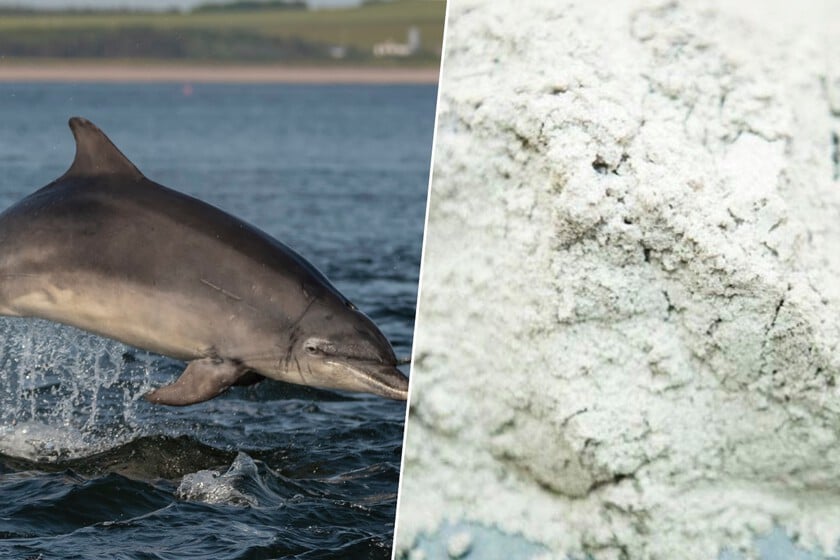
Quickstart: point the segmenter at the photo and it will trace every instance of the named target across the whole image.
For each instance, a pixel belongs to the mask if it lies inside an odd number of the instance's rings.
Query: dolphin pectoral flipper
[[[257,382],[248,374],[252,373],[246,367],[236,361],[214,358],[204,358],[197,360],[191,361],[180,377],[173,383],[150,392],[144,396],[150,402],[175,406],[181,406],[199,403],[212,399],[242,380],[247,384]]]

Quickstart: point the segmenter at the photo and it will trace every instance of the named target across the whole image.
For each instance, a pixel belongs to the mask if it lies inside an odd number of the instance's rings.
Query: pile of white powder
[[[724,547],[749,551],[756,536],[779,526],[802,545],[834,551],[840,535],[840,124],[840,4],[828,2],[750,2],[710,9],[708,2],[596,2],[451,0],[416,340],[411,401],[397,535],[398,552],[409,552],[420,534],[433,532],[444,520],[464,520],[494,527],[547,546],[553,557],[632,558],[715,558]]]

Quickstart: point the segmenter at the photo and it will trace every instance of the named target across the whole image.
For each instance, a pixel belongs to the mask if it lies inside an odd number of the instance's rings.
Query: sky
[[[0,0],[0,6],[11,6],[29,8],[63,8],[67,7],[86,8],[106,8],[161,9],[177,8],[181,10],[187,10],[199,4],[205,3],[209,0]],[[360,0],[305,0],[311,7],[343,6],[351,6],[360,4]],[[211,0],[218,3],[223,0]]]

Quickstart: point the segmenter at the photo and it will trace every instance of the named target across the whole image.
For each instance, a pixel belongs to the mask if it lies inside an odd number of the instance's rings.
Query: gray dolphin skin
[[[267,378],[308,386],[362,392],[405,401],[409,381],[398,369],[392,346],[378,328],[307,261],[285,245],[252,226],[208,204],[150,181],[89,121],[75,116],[68,121],[76,141],[76,156],[67,173],[0,214],[0,315],[43,318],[70,325],[189,363],[177,381],[145,395],[150,402],[171,405],[187,405],[212,399],[233,385],[248,385]]]

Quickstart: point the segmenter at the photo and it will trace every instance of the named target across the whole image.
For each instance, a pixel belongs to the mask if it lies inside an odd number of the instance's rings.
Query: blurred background
[[[143,65],[166,63],[199,63],[206,65],[276,64],[333,68],[344,66],[418,68],[433,69],[436,77],[441,48],[445,2],[440,0],[355,1],[351,0],[155,0],[149,2],[108,0],[32,0],[27,2],[0,2],[0,69],[8,73],[16,67],[52,63],[80,62]]]

